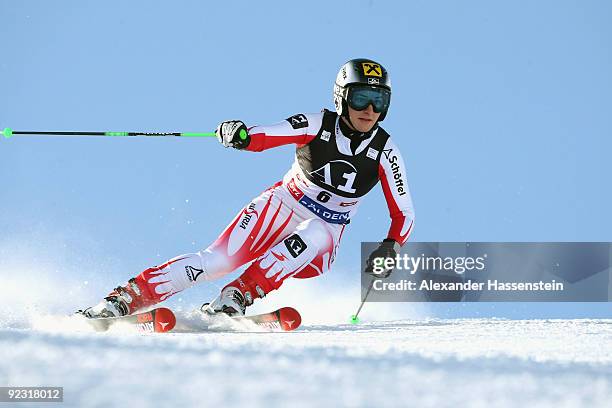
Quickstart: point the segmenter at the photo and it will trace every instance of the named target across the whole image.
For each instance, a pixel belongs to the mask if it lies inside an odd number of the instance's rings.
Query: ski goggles
[[[350,107],[358,111],[361,111],[365,109],[371,104],[373,107],[374,112],[379,113],[386,111],[390,104],[390,100],[391,92],[387,89],[379,87],[369,86],[355,86],[348,89],[347,102]]]

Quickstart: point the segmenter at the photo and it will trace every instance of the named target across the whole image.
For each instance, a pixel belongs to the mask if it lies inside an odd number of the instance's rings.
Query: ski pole
[[[354,324],[358,324],[359,322],[358,316],[361,310],[365,303],[370,292],[373,287],[374,282],[376,278],[372,278],[371,283],[370,281],[369,287],[357,311],[354,315],[351,316],[351,323]]]
[[[216,137],[216,132],[166,132],[162,133],[150,132],[99,132],[77,131],[15,131],[9,128],[5,128],[2,132],[3,136],[8,139],[14,135],[25,135],[48,136],[109,136],[113,137],[132,136],[142,136],[163,137],[167,137],[171,136],[176,137]]]

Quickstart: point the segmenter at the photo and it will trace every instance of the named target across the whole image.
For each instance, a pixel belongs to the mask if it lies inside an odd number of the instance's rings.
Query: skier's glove
[[[398,243],[393,239],[387,238],[380,243],[379,247],[372,252],[368,258],[366,265],[365,272],[371,275],[375,278],[387,278],[393,270],[393,268],[389,269],[384,269],[384,259],[389,258],[395,258],[400,247]]]
[[[216,134],[219,141],[221,143],[226,147],[232,147],[238,149],[245,149],[249,144],[251,139],[246,126],[242,121],[236,120],[232,120],[226,121],[220,123],[216,130]]]

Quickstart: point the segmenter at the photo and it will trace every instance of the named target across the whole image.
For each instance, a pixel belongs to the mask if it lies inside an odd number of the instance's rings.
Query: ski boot
[[[125,316],[133,313],[145,307],[152,305],[150,294],[143,292],[137,282],[136,278],[131,278],[125,286],[119,286],[106,296],[103,301],[92,307],[77,312],[89,318],[103,318]]]
[[[258,298],[262,298],[267,294],[264,290],[252,280],[248,278],[246,273],[240,277],[233,281],[223,288],[219,296],[210,303],[206,303],[201,306],[201,311],[210,315],[219,313],[223,313],[233,317],[240,316],[244,316],[246,308],[253,304],[254,299]]]

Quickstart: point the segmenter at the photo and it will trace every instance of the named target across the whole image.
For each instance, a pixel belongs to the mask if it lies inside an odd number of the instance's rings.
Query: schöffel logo
[[[386,149],[388,150],[383,150],[383,154],[388,161],[392,170],[392,176],[399,196],[406,195],[406,192],[402,175],[400,171],[399,160],[398,156],[392,153],[394,149]]]
[[[293,234],[293,235],[284,240],[285,245],[293,257],[296,258],[308,247],[298,234]]]
[[[186,266],[185,268],[188,279],[192,282],[196,282],[197,278],[205,271],[201,269],[197,269],[190,266]]]

